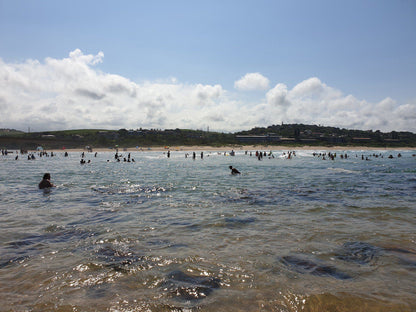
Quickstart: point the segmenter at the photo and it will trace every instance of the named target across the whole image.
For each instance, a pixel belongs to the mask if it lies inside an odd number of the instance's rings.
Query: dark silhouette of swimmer
[[[39,189],[43,189],[51,187],[55,187],[54,186],[50,181],[51,177],[49,173],[45,173],[42,180],[39,184]]]
[[[237,169],[232,167],[233,166],[229,166],[230,171],[231,169],[231,174],[236,175],[237,174],[241,174]]]

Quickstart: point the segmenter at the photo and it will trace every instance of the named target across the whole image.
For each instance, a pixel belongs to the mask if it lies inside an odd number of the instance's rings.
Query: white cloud
[[[69,54],[68,58],[58,59],[48,58],[43,62],[31,59],[21,63],[7,63],[0,59],[0,127],[26,130],[28,126],[34,131],[85,128],[105,128],[110,129],[129,128],[182,128],[199,129],[207,127],[214,131],[233,131],[274,124],[300,122],[307,124],[319,124],[349,128],[381,130],[383,131],[404,130],[416,132],[416,102],[407,103],[400,105],[394,99],[388,98],[376,103],[358,99],[352,95],[344,95],[341,91],[327,85],[315,77],[302,81],[291,89],[282,83],[278,83],[254,103],[245,101],[242,94],[229,92],[220,85],[186,84],[173,79],[136,83],[124,77],[99,71],[95,66],[104,61],[104,54],[85,55],[78,49]],[[255,89],[266,89],[270,81],[259,74],[247,74],[235,84],[239,90]]]
[[[223,90],[221,86],[217,85],[213,86],[199,84],[194,87],[195,88],[194,90],[196,97],[200,99],[200,102],[202,105],[213,104],[213,100],[217,99],[218,98],[223,94]]]
[[[292,95],[300,97],[311,96],[315,94],[318,95],[323,90],[324,86],[320,80],[316,77],[313,77],[303,81],[295,86],[292,90]]]
[[[164,128],[180,126],[194,128],[201,123],[201,107],[209,107],[215,105],[225,92],[220,85],[185,84],[177,83],[174,78],[166,82],[147,82],[140,84],[135,83],[121,76],[103,73],[93,68],[96,64],[102,62],[103,56],[101,52],[96,55],[85,55],[78,49],[69,54],[69,58],[59,59],[47,58],[44,63],[31,60],[18,64],[7,64],[0,59],[0,105],[2,109],[0,120],[1,126],[22,129],[28,128],[41,130],[75,128],[128,128],[147,127]],[[177,124],[185,112],[190,118],[186,124]]]
[[[292,123],[321,124],[331,126],[359,129],[369,129],[386,131],[401,130],[416,131],[416,105],[412,104],[398,105],[393,99],[389,98],[384,99],[378,103],[373,103],[358,99],[351,95],[343,95],[342,92],[323,83],[317,77],[312,77],[298,84],[290,90],[287,90],[287,86],[283,84],[278,84],[266,94],[266,102],[270,111],[273,111],[280,120],[286,123]]]
[[[269,87],[269,80],[265,77],[259,73],[248,73],[240,79],[234,83],[234,87],[239,90],[245,91],[260,90],[267,90]]]
[[[266,97],[268,103],[274,106],[285,106],[290,105],[290,104],[287,98],[288,93],[287,86],[281,83],[279,83],[272,89],[267,92]]]

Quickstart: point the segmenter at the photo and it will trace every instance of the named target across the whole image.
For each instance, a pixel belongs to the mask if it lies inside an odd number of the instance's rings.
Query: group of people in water
[[[34,160],[36,159],[35,154],[37,154],[33,152],[31,153],[26,152],[28,151],[21,150],[20,153],[22,155],[27,154],[27,159],[30,160]],[[53,157],[57,155],[52,152],[50,154],[45,151],[39,151],[38,156],[39,157]],[[13,153],[13,151],[8,151],[7,149],[3,150],[2,148],[1,153],[3,156],[7,156],[9,154]],[[19,153],[17,150],[16,153],[15,160],[18,160],[19,158]]]
[[[254,154],[254,156],[257,157],[258,160],[262,160],[264,158],[272,159],[275,158],[273,151],[270,150],[269,152],[261,151],[251,152],[253,151],[245,151],[245,155],[253,156],[253,152]],[[284,158],[291,159],[296,156],[296,152],[294,151],[288,151],[287,153],[285,152],[281,153]]]
[[[314,152],[312,155],[317,158],[324,160],[347,159],[353,157],[346,153],[328,152]],[[21,154],[27,154],[27,160],[33,160],[37,157],[53,157],[58,156],[53,152],[41,151],[29,153],[21,151]],[[271,159],[275,157],[272,151],[268,152],[258,151],[245,151],[245,155],[254,156],[259,160],[266,158]],[[46,189],[54,186],[51,182],[51,177],[50,173],[45,173],[42,180],[39,184],[39,189]],[[117,150],[114,156],[115,162],[135,162],[134,158],[131,157],[131,153],[128,153],[126,157],[121,154]],[[371,160],[371,158],[383,158],[386,156],[381,153],[374,153],[367,155],[361,155],[355,154],[355,158],[361,158],[361,160]],[[287,151],[289,152],[284,152],[278,157],[282,158],[291,159],[296,156],[296,151]],[[86,160],[86,153],[82,151],[80,163],[82,165],[87,163],[91,163],[91,159]],[[232,166],[228,166],[232,175],[238,175],[242,173]],[[1,149],[1,155],[6,156],[13,152]],[[224,152],[224,156],[235,156],[234,149],[230,152]],[[171,156],[171,151],[167,151],[166,155],[169,159]],[[197,157],[194,151],[191,158],[195,160]],[[204,152],[200,152],[200,158],[204,159]],[[15,160],[18,160],[19,154],[17,150],[16,153]],[[390,154],[386,157],[391,159],[396,157]],[[192,155],[188,153],[185,153],[185,159]],[[69,155],[66,150],[63,157],[68,157]],[[395,156],[398,158],[402,157],[401,153],[399,153]],[[93,157],[97,157],[98,153],[96,151]],[[223,153],[217,152],[220,156]],[[416,157],[416,153],[411,156]],[[107,160],[108,163],[111,160]]]
[[[195,161],[196,158],[196,154],[197,153],[193,152],[192,157]],[[202,151],[200,154],[200,158],[202,159],[204,158],[204,154]],[[187,158],[191,155],[189,153],[185,153],[185,158]],[[170,156],[170,151],[168,151],[168,159]]]
[[[350,157],[347,153],[343,154],[344,153],[337,155],[336,151],[335,153],[330,152],[326,153],[327,152],[321,153],[315,153],[314,151],[313,156],[319,158],[323,160],[335,160],[338,155],[340,159],[347,159]],[[368,155],[361,154],[361,160],[365,160],[367,161],[371,160],[372,157],[377,158],[384,158],[384,155],[380,153],[377,154],[375,153]],[[392,159],[395,157],[391,154],[386,158]],[[397,153],[397,158],[398,158],[402,157],[401,153]],[[359,158],[358,154],[355,154],[355,158]]]
[[[121,162],[122,159],[124,163],[125,162],[135,162],[134,158],[131,158],[131,153],[128,153],[127,159],[126,157],[123,157],[123,155],[118,153],[118,151],[116,151],[114,158],[117,162]],[[109,160],[106,161],[109,162]]]
[[[41,181],[38,185],[39,189],[46,189],[56,186],[51,183],[51,177],[50,173],[45,173],[42,180]],[[121,162],[121,158],[125,162],[135,162],[134,158],[131,158],[131,154],[129,152],[127,158],[123,157],[123,155],[118,153],[118,151],[117,151],[114,156],[114,157],[117,162]],[[80,164],[91,163],[91,160],[86,161],[85,158],[85,152],[82,152],[81,157]],[[237,169],[231,166],[229,166],[232,175],[237,175],[242,173]],[[193,153],[193,157],[195,160],[196,156],[196,154],[194,151]],[[65,151],[64,157],[68,157],[68,153],[66,152]],[[168,151],[167,156],[169,159],[170,155],[170,151]],[[201,152],[201,159],[203,159],[203,152]],[[97,157],[97,151],[94,155],[94,157]],[[51,156],[53,157],[53,152]],[[187,154],[186,157],[188,157]],[[106,161],[109,162],[109,160]]]

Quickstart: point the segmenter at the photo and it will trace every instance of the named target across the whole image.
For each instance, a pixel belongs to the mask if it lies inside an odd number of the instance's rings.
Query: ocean
[[[131,151],[131,162],[124,161],[128,153],[123,151],[120,163],[114,158],[115,151],[85,154],[86,164],[80,164],[81,153],[71,151],[66,158],[63,152],[30,160],[24,155],[0,155],[0,311],[416,311],[416,151],[399,150],[369,151],[336,150],[332,160],[327,151],[299,150],[288,159],[288,151],[269,151],[260,161],[252,151],[237,150],[235,156],[229,156],[230,150],[219,152],[204,151],[203,159],[198,151],[195,159],[184,151],[172,151],[169,158],[166,153],[153,151]],[[48,190],[38,190],[38,184],[46,172],[50,173],[55,187]],[[242,174],[231,175],[229,165],[237,168]]]

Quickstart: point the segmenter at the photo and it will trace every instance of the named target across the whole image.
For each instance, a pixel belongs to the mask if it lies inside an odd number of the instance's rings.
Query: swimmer
[[[51,177],[49,173],[45,173],[42,180],[39,184],[39,189],[43,189],[51,187],[55,187],[54,186],[50,181]]]
[[[236,175],[237,174],[241,174],[237,169],[232,167],[233,166],[229,166],[230,171],[231,169],[231,174]]]

